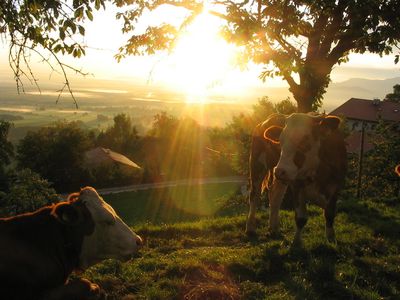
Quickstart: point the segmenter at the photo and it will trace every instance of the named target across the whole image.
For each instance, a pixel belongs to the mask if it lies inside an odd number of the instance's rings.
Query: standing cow
[[[79,193],[71,194],[68,201],[51,206],[44,207],[32,213],[28,213],[9,218],[0,219],[0,299],[15,300],[74,300],[101,299],[101,294],[98,286],[86,280],[66,281],[72,271],[81,271],[105,259],[112,258],[123,260],[129,260],[142,244],[142,239],[137,235],[120,219],[111,206],[106,203],[92,187],[85,187]]]
[[[287,117],[278,114],[274,114],[264,122],[256,127],[253,133],[250,160],[250,208],[245,231],[249,234],[254,234],[256,225],[255,220],[255,215],[261,192],[267,187],[270,207],[270,230],[276,233],[279,229],[279,210],[286,191],[294,204],[295,211],[296,231],[294,243],[301,244],[301,232],[307,221],[306,201],[311,201],[323,209],[326,222],[326,236],[329,241],[335,242],[335,235],[333,226],[336,209],[336,203],[339,191],[344,185],[347,163],[346,149],[343,133],[338,129],[341,119],[331,116],[296,113]]]

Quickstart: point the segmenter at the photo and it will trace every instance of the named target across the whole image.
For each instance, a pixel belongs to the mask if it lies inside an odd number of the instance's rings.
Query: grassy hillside
[[[221,214],[227,203],[240,188],[239,183],[220,183],[216,184],[175,186],[177,187],[142,190],[135,192],[127,192],[102,196],[109,203],[129,226],[147,223],[156,224],[160,224],[199,220],[199,219],[213,216],[216,214]]]
[[[88,270],[85,276],[100,284],[109,294],[111,299],[313,299],[400,299],[400,199],[370,199],[362,201],[348,200],[340,201],[336,225],[338,241],[337,246],[326,243],[324,236],[324,221],[319,209],[314,207],[310,208],[310,218],[304,233],[304,249],[291,249],[291,242],[294,232],[293,212],[282,211],[282,236],[273,238],[266,231],[267,215],[265,211],[258,215],[258,238],[250,239],[244,234],[245,220],[244,199],[235,196],[232,202],[225,204],[225,211],[235,212],[231,216],[207,218],[192,222],[157,225],[147,224],[133,227],[135,231],[145,238],[145,246],[138,257],[127,263],[122,264],[115,261],[107,261]]]

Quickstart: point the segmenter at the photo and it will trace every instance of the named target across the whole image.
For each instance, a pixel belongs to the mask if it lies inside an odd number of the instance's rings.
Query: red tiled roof
[[[344,116],[348,119],[365,120],[365,121],[376,122],[380,119],[388,121],[400,122],[400,103],[389,101],[381,101],[362,99],[355,98],[351,98],[340,106],[332,111],[329,115]]]

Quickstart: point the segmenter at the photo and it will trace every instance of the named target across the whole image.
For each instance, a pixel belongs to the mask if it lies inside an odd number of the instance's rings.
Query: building
[[[84,164],[86,168],[91,169],[106,167],[118,167],[121,172],[127,176],[131,176],[141,170],[141,167],[122,154],[113,151],[102,147],[98,147],[85,152]]]
[[[329,115],[333,115],[345,118],[347,126],[350,132],[349,136],[346,140],[348,145],[347,148],[348,152],[359,152],[361,143],[362,127],[368,134],[365,135],[364,144],[364,151],[369,151],[372,147],[372,139],[374,138],[373,131],[380,120],[397,123],[395,126],[400,130],[400,103],[389,101],[382,101],[378,99],[369,100],[365,99],[352,98],[332,111]]]

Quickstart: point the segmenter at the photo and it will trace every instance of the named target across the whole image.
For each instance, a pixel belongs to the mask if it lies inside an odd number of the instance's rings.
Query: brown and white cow
[[[307,221],[306,203],[309,201],[323,208],[326,222],[326,236],[329,241],[335,242],[335,235],[333,226],[336,209],[336,203],[339,191],[344,185],[347,163],[346,147],[343,134],[339,129],[340,119],[332,116],[296,113],[287,117],[278,114],[274,114],[264,122],[256,127],[253,133],[250,160],[250,197],[249,201],[250,207],[245,231],[249,234],[254,234],[256,229],[255,214],[262,191],[267,187],[270,209],[270,231],[279,232],[279,210],[285,194],[291,200],[295,210],[296,231],[294,242],[301,243],[301,232]]]
[[[125,261],[132,257],[142,244],[142,239],[136,234],[120,219],[111,206],[106,203],[92,187],[85,187],[79,193],[71,194],[68,200],[51,206],[44,207],[32,213],[28,213],[9,218],[0,219],[0,298],[9,300],[36,299],[46,300],[101,299],[102,295],[98,286],[86,280],[67,281],[70,274],[74,271],[81,271],[105,259],[113,258]]]

